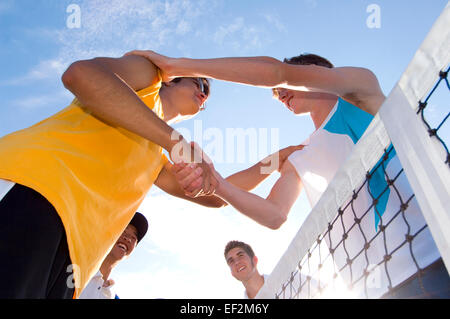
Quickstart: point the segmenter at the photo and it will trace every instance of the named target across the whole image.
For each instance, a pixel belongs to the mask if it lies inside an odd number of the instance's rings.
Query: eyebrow
[[[235,254],[239,257],[243,255],[246,254],[244,250],[240,250]],[[232,260],[233,262],[233,257],[229,257],[226,261],[228,265]]]

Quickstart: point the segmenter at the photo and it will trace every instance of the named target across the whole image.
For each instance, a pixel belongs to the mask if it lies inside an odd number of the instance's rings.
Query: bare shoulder
[[[343,91],[341,97],[358,107],[371,114],[375,115],[384,101],[385,97],[382,91],[378,80],[375,74],[370,70],[366,68],[356,67],[337,67],[332,70],[335,71],[345,84],[347,89]]]
[[[119,58],[99,58],[93,59],[98,61],[107,67],[112,71],[118,75],[130,86],[136,91],[150,86],[158,76],[157,69],[153,63],[147,59],[139,56],[124,56]]]
[[[98,57],[88,60],[82,60],[72,63],[62,76],[62,80],[66,87],[70,86],[75,81],[89,81],[89,72],[95,70],[114,73],[117,76],[135,91],[143,89],[151,85],[156,79],[158,75],[157,69],[151,61],[139,56],[124,56],[119,58],[105,57]]]

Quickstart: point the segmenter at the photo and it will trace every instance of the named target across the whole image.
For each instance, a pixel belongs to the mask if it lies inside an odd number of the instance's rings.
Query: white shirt
[[[98,271],[95,276],[91,279],[87,285],[80,294],[79,299],[115,299],[116,294],[113,289],[114,283],[106,287],[105,288],[104,283],[103,277],[100,271]]]
[[[6,194],[12,189],[15,184],[16,183],[7,180],[1,179],[0,180],[0,202]]]
[[[304,148],[290,155],[289,160],[297,170],[305,189],[307,197],[312,207],[317,203],[338,170],[353,150],[355,144],[363,134],[373,117],[355,106],[339,98],[335,106],[320,128],[313,133],[304,143]],[[337,248],[334,253],[334,260],[339,269],[347,263],[347,255],[354,260],[351,266],[352,274],[347,266],[340,274],[346,283],[350,283],[350,276],[354,280],[360,277],[367,265],[364,252],[360,254],[365,242],[359,227],[353,227],[345,241],[345,250],[343,244],[337,245],[342,239],[344,233],[342,222],[347,231],[355,224],[354,216],[350,207],[342,214],[342,221],[338,220],[330,233],[331,241],[326,235],[326,242],[329,248]],[[386,238],[387,253],[390,253],[403,242],[409,228],[401,216],[394,217],[399,211],[401,203],[396,192],[392,188],[379,198],[379,202],[376,206],[381,215],[381,221],[384,226],[392,219],[388,227],[374,239],[367,250],[368,261],[370,269],[383,260],[386,253],[384,238]],[[409,244],[405,244],[393,254],[391,259],[386,263],[389,275],[387,276],[384,262],[375,270],[375,283],[368,292],[369,297],[377,298],[387,291],[390,277],[392,288],[417,272],[417,268],[411,257]],[[412,242],[413,255],[421,268],[426,267],[440,257],[439,252],[427,227]],[[410,229],[410,235],[414,234],[426,224],[416,200],[412,198],[405,213]],[[376,235],[379,230],[380,220],[373,207],[361,221],[360,225],[368,241]],[[366,184],[353,203],[354,211],[358,218],[362,217],[373,202]],[[396,188],[400,191],[403,201],[408,200],[413,193],[406,178],[405,174],[400,174],[395,183]],[[386,166],[386,171],[391,179],[395,177],[402,167],[394,151]],[[377,190],[383,190],[388,186],[381,168],[379,174],[373,178],[369,186],[373,195]],[[362,287],[355,287],[354,293],[358,294],[362,292]],[[364,278],[358,282],[364,285]],[[384,202],[384,206],[379,203]]]
[[[247,294],[246,290],[244,290],[244,299],[249,299],[248,295]],[[262,275],[263,277],[265,283],[266,281],[268,277],[269,276],[265,274]]]

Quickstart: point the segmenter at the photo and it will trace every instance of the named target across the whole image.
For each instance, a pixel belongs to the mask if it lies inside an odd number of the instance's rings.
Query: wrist
[[[175,77],[187,77],[191,75],[185,70],[186,58],[172,58],[168,61],[168,65],[167,67],[169,75]]]
[[[187,163],[192,163],[191,156],[191,148],[189,143],[184,139],[182,135],[175,135],[179,133],[172,133],[172,135],[168,145],[166,149],[169,153],[170,158],[174,163],[178,163],[182,162]]]
[[[200,66],[198,62],[194,59],[186,58],[173,58],[170,62],[171,66],[170,67],[172,76],[183,77],[198,77],[200,76],[198,71]]]
[[[258,171],[260,175],[269,175],[271,174],[278,169],[279,158],[277,153],[268,156],[263,159],[259,162],[257,163]]]
[[[230,183],[225,179],[222,178],[218,180],[218,185],[214,193],[223,199],[225,199],[228,197],[227,195],[229,192]]]

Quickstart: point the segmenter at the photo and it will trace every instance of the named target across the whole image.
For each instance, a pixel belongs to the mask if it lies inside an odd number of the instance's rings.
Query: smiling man
[[[230,268],[232,276],[241,281],[245,288],[244,298],[249,299],[253,299],[264,284],[267,275],[262,275],[258,272],[257,267],[258,259],[255,255],[253,250],[250,245],[240,241],[229,241],[225,248],[224,255],[227,263]]]
[[[114,292],[113,287],[115,283],[109,277],[113,269],[123,260],[128,258],[145,235],[148,229],[148,223],[145,217],[137,211],[133,218],[113,247],[103,262],[98,272],[90,281],[80,295],[80,299],[118,299],[117,294]]]

